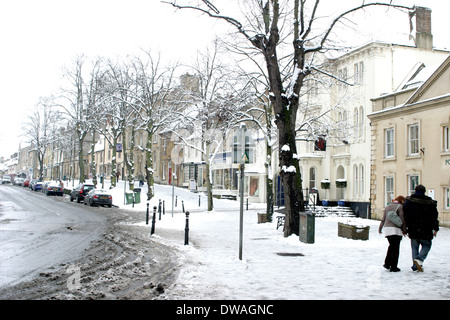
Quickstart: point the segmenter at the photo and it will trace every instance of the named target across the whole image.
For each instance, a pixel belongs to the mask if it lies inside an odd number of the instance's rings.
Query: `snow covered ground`
[[[145,215],[147,205],[145,194],[147,187],[142,188],[142,202],[134,207],[125,204],[122,185],[112,190],[115,205],[128,210],[143,211],[143,221],[137,225],[148,227],[150,233],[152,209],[160,199],[165,201],[165,212],[160,221],[157,214],[155,233],[153,237],[179,251],[184,267],[176,284],[166,290],[163,299],[225,299],[258,300],[273,299],[450,299],[450,229],[441,227],[424,266],[424,273],[413,272],[410,268],[412,264],[409,238],[405,237],[401,243],[399,266],[402,272],[392,273],[384,269],[383,265],[388,243],[384,236],[378,233],[378,221],[356,218],[325,217],[315,219],[315,244],[300,243],[298,236],[283,237],[282,227],[276,230],[276,219],[271,223],[257,224],[257,213],[264,210],[264,204],[249,204],[249,210],[244,212],[243,260],[239,260],[239,201],[214,199],[214,212],[206,212],[206,198],[204,194],[198,194],[175,187],[175,195],[179,197],[172,217],[172,187],[155,185],[155,198],[150,201],[150,222],[146,226]],[[369,241],[354,240],[337,237],[337,222],[349,222],[370,226]],[[181,211],[182,200],[186,211],[190,211],[189,228],[189,246],[184,245],[185,214]]]

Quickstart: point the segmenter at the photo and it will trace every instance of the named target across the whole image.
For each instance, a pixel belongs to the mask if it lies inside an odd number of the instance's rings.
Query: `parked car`
[[[76,188],[71,191],[70,196],[70,200],[71,202],[76,199],[77,201],[77,203],[79,203],[84,200],[84,198],[88,193],[90,191],[94,189],[95,189],[95,185],[86,183],[81,183],[83,184],[79,184]]]
[[[11,183],[11,176],[8,175],[4,175],[2,180],[2,184],[6,184]]]
[[[87,204],[91,206],[104,205],[109,206],[107,207],[112,207],[112,196],[108,191],[100,189],[93,189],[85,196],[84,200],[84,204],[87,205]]]
[[[50,181],[43,181],[42,183],[42,187],[41,192],[45,193],[45,191],[50,183]]]
[[[34,191],[41,191],[43,187],[43,183],[39,181],[36,181],[33,186],[32,189]]]
[[[23,187],[29,187],[29,182],[30,184],[31,179],[27,178],[28,179],[25,179],[23,183]]]
[[[63,187],[57,182],[51,182],[47,184],[46,184],[44,189],[44,193],[48,196],[50,195],[54,195],[63,196]]]
[[[24,181],[24,178],[16,178],[13,183],[13,184],[18,186],[22,186]]]
[[[33,189],[35,184],[35,183],[39,181],[38,179],[32,179],[29,184],[29,188],[32,190],[35,190]]]

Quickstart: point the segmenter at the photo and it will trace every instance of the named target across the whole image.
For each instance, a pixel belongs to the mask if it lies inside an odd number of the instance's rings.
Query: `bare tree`
[[[246,12],[251,21],[258,21],[257,28],[252,28],[255,24],[244,24],[232,17],[221,15],[217,7],[210,0],[202,0],[194,5],[181,5],[175,2],[168,2],[173,6],[180,9],[190,9],[199,11],[213,18],[223,20],[236,28],[239,34],[258,50],[264,59],[267,70],[270,91],[269,95],[272,105],[279,138],[280,173],[285,193],[286,213],[284,235],[299,234],[299,213],[304,210],[304,202],[302,188],[302,182],[297,155],[296,136],[297,113],[299,106],[300,91],[304,84],[305,79],[311,74],[313,68],[308,59],[309,55],[318,52],[323,52],[330,43],[332,33],[338,24],[346,20],[351,13],[373,6],[387,6],[407,10],[412,10],[408,7],[389,3],[361,1],[360,5],[344,11],[331,19],[329,26],[325,29],[321,28],[318,12],[321,0],[298,0],[281,2],[276,0],[253,0],[254,5]],[[284,63],[281,49],[287,35],[291,37],[291,47],[285,48],[293,58]],[[290,78],[282,78],[282,68],[290,71]]]
[[[136,86],[135,81],[130,74],[130,64],[109,61],[104,73],[101,94],[101,109],[95,116],[98,120],[94,125],[97,131],[101,133],[109,143],[112,148],[111,169],[110,175],[112,188],[117,185],[117,180],[120,174],[117,165],[117,152],[124,152],[124,162],[127,166],[130,182],[134,181],[132,173],[133,167],[129,163],[127,152],[127,128],[132,124],[132,120],[135,116],[135,110],[132,105],[134,98],[130,97],[130,93]],[[118,147],[118,142],[121,137],[122,141],[122,151]]]
[[[55,137],[53,134],[55,132],[54,128],[54,124],[58,122],[59,118],[59,113],[52,109],[53,99],[51,98],[41,98],[35,107],[34,113],[30,115],[27,120],[24,127],[24,134],[31,145],[32,149],[36,152],[39,165],[39,179],[43,180],[44,159],[51,143],[54,141]]]
[[[146,144],[143,148],[145,155],[145,161],[146,179],[148,186],[147,200],[151,200],[154,195],[154,188],[153,147],[154,135],[165,127],[170,126],[173,122],[173,118],[178,107],[174,98],[175,92],[172,87],[174,76],[178,66],[177,65],[165,67],[161,66],[161,62],[160,57],[155,57],[150,51],[144,52],[144,57],[135,57],[132,62],[134,74],[136,78],[136,88],[135,92],[127,92],[135,101],[131,104],[135,110],[134,128],[137,130],[145,130],[147,137]]]
[[[211,166],[214,157],[222,148],[228,134],[235,124],[233,114],[247,103],[243,95],[245,84],[240,83],[237,75],[233,73],[230,67],[223,63],[218,41],[215,40],[212,48],[207,48],[206,52],[197,54],[197,60],[191,68],[193,74],[183,74],[184,82],[180,89],[182,93],[181,97],[185,100],[186,107],[183,112],[179,112],[179,117],[185,129],[190,129],[192,133],[188,138],[179,135],[179,139],[186,145],[200,152],[206,165],[206,185],[208,204],[208,211],[213,211],[213,188]],[[172,131],[177,134],[176,130]]]
[[[64,77],[68,80],[69,87],[63,89],[61,96],[61,101],[57,104],[63,111],[63,113],[70,123],[75,129],[77,140],[78,159],[79,171],[79,181],[84,183],[85,179],[84,152],[84,142],[87,135],[91,130],[92,126],[92,122],[96,120],[94,109],[98,102],[99,92],[99,88],[103,71],[101,67],[101,58],[93,62],[91,71],[86,78],[85,71],[85,59],[82,55],[76,59],[72,68],[67,68],[64,73]]]

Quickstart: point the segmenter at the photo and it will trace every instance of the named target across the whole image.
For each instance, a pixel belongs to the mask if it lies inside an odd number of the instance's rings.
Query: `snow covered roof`
[[[403,90],[413,88],[417,88],[422,85],[425,81],[429,79],[431,76],[437,69],[440,65],[441,64],[430,65],[432,66],[426,66],[422,63],[419,63],[414,67],[412,71],[405,80],[399,88],[401,90]]]

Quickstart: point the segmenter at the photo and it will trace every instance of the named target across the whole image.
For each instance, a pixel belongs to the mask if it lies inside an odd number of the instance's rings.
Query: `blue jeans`
[[[432,240],[411,239],[412,258],[421,260],[423,262],[426,258],[431,248],[432,244]],[[419,249],[420,245],[421,247],[419,252]]]

